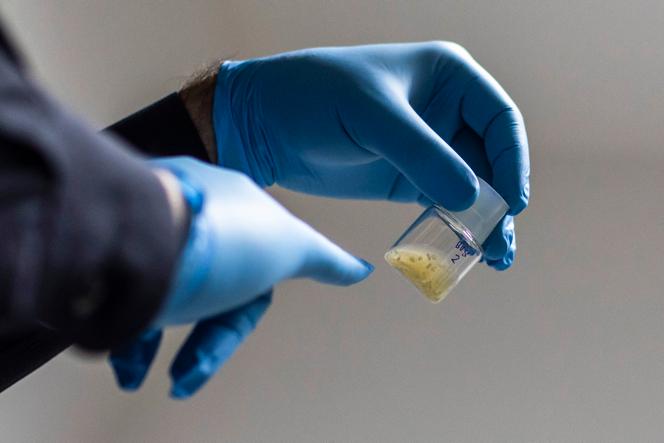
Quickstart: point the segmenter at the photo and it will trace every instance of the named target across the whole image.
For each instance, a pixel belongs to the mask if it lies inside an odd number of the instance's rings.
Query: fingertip
[[[493,184],[495,189],[502,195],[509,207],[508,214],[513,216],[522,212],[529,205],[530,191],[530,185],[527,172],[519,176],[515,175],[494,175],[494,180]]]
[[[211,361],[207,357],[193,365],[180,372],[171,370],[172,385],[170,392],[170,396],[175,399],[185,399],[194,395],[217,371],[220,365],[213,357]],[[204,352],[201,349],[197,352]]]
[[[384,130],[372,132],[366,136],[370,139],[368,149],[384,157],[410,181],[412,185],[432,201],[451,211],[461,211],[473,204],[479,193],[479,183],[473,171],[460,155],[423,120],[421,116],[409,105],[408,101],[399,98],[395,101],[387,100],[386,112],[382,115],[385,126]]]
[[[271,290],[251,302],[236,309],[207,319],[197,324],[178,353],[170,368],[170,375],[172,382],[170,396],[174,399],[186,399],[193,395],[212,378],[237,349],[242,342],[253,330],[272,302],[272,292]]]
[[[470,207],[476,200],[479,194],[479,182],[476,176],[468,166],[464,164],[457,166],[454,172],[450,173],[451,168],[447,167],[447,171],[440,169],[427,172],[423,170],[421,176],[411,178],[414,185],[417,186],[422,193],[422,197],[418,198],[418,202],[425,202],[430,201],[435,203],[450,211],[461,211]]]
[[[334,243],[326,237],[314,230],[314,234],[313,249],[295,275],[297,277],[301,277],[310,278],[323,283],[341,286],[348,286],[359,282],[365,279],[374,271],[374,266],[365,260],[355,257],[344,249]]]
[[[487,263],[489,266],[498,271],[504,271],[510,268],[512,264],[513,263],[509,260],[505,259],[495,260],[488,260]]]
[[[138,390],[144,381],[156,354],[160,343],[162,334],[161,330],[148,330],[132,341],[123,347],[112,351],[108,358],[109,363],[113,371],[118,386],[123,390],[131,392]]]
[[[521,195],[515,198],[509,205],[508,214],[513,216],[517,215],[523,211],[528,206],[529,200],[529,194],[528,190],[524,190]]]
[[[139,381],[130,382],[126,384],[119,384],[120,389],[121,389],[127,392],[135,392],[139,389],[142,384],[142,383],[139,379]]]
[[[113,370],[117,384],[123,390],[131,392],[138,390],[145,378],[148,368],[146,365],[134,363],[123,358],[115,358],[111,357],[109,360]]]
[[[374,265],[369,262],[368,261],[358,257],[355,258],[366,268],[366,269],[368,273],[367,275],[373,272],[375,268]]]
[[[474,204],[478,197],[480,189],[478,180],[475,174],[468,168],[467,174],[459,181],[459,185],[454,194],[458,201],[458,209],[449,208],[454,211],[465,210]]]
[[[440,202],[444,208],[453,211],[461,211],[469,208],[476,200],[479,194],[479,182],[475,174],[466,166],[458,175],[457,179],[451,182],[450,189],[446,189],[440,199]]]
[[[491,238],[485,242],[484,249],[484,255],[487,262],[491,261],[500,260],[505,256],[509,249],[509,243],[507,239],[501,234],[493,238]]]
[[[170,398],[174,399],[175,400],[185,400],[189,398],[193,395],[192,393],[186,390],[174,385],[171,389],[170,392]]]
[[[119,387],[123,390],[129,392],[133,392],[137,390],[141,385],[143,380],[143,376],[137,375],[131,370],[125,370],[113,365],[116,381]]]
[[[505,256],[497,260],[487,260],[487,264],[494,269],[498,271],[505,271],[509,269],[514,263],[515,251],[512,249],[505,254]]]
[[[370,276],[373,272],[375,268],[373,264],[363,259],[358,257],[354,257],[357,263],[357,264],[344,275],[342,274],[337,284],[341,286],[347,286],[355,284],[360,282],[364,280]]]
[[[487,260],[487,264],[493,268],[499,271],[504,271],[510,268],[513,264],[515,259],[516,253],[516,240],[513,234],[510,239],[509,248],[502,258],[494,260]]]
[[[514,226],[513,217],[508,215],[503,218],[496,226],[483,245],[484,251],[484,255],[488,262],[503,259],[509,251],[514,240]]]

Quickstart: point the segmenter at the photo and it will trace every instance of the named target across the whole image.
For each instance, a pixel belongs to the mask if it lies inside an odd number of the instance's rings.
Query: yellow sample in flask
[[[439,303],[444,299],[456,283],[456,278],[446,261],[438,252],[417,245],[403,245],[394,247],[385,254],[385,260],[409,280],[433,303]]]
[[[506,213],[509,207],[501,196],[487,183],[478,176],[479,194],[473,204],[465,210],[452,212],[438,205],[432,205],[423,212],[399,238],[385,255],[385,260],[405,277],[434,304],[444,300],[448,294],[481,258],[483,254],[482,245]]]

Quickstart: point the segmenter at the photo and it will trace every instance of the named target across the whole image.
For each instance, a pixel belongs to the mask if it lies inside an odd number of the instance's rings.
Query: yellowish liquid
[[[406,245],[393,248],[385,254],[385,260],[394,268],[400,272],[417,287],[417,289],[427,297],[432,303],[439,303],[444,299],[455,284],[454,274],[449,267],[446,260],[437,253],[431,250],[420,247]]]

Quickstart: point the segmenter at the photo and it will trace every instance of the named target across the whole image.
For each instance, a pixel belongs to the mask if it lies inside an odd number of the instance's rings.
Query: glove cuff
[[[220,65],[215,87],[212,116],[215,131],[218,165],[245,173],[261,187],[268,187],[274,183],[273,174],[268,162],[260,161],[256,146],[256,134],[261,132],[256,128],[257,119],[250,102],[251,95],[247,77],[251,78],[252,74],[246,73],[241,78],[238,74],[254,66],[255,61],[226,61]]]
[[[203,192],[188,175],[176,168],[169,168],[174,175],[178,178],[184,198],[190,208],[190,216],[189,233],[184,247],[176,264],[171,286],[160,311],[153,321],[152,326],[159,328],[169,325],[184,323],[197,320],[197,317],[188,315],[186,301],[190,299],[192,295],[199,291],[204,283],[210,270],[211,252],[209,244],[208,226],[205,219],[202,215],[205,197]]]

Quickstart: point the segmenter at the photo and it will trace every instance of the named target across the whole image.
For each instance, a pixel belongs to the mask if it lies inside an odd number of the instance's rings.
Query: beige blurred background
[[[144,387],[137,394],[120,393],[104,360],[85,360],[72,353],[63,355],[0,396],[0,440],[10,442],[428,442],[661,441],[664,436],[664,23],[664,3],[657,1],[481,1],[201,0],[2,0],[0,11],[22,45],[38,75],[55,95],[100,127],[173,90],[197,66],[221,56],[248,57],[307,46],[443,39],[460,42],[506,87],[525,114],[532,150],[532,205],[517,223],[519,254],[514,269],[501,274],[482,268],[470,275],[442,305],[430,305],[381,261],[382,253],[419,212],[418,207],[309,198],[277,190],[274,194],[289,208],[353,252],[378,264],[370,280],[351,288],[325,287],[302,281],[280,285],[274,305],[256,332],[222,371],[196,398],[182,403],[168,399],[168,364],[186,330],[171,332]]]

